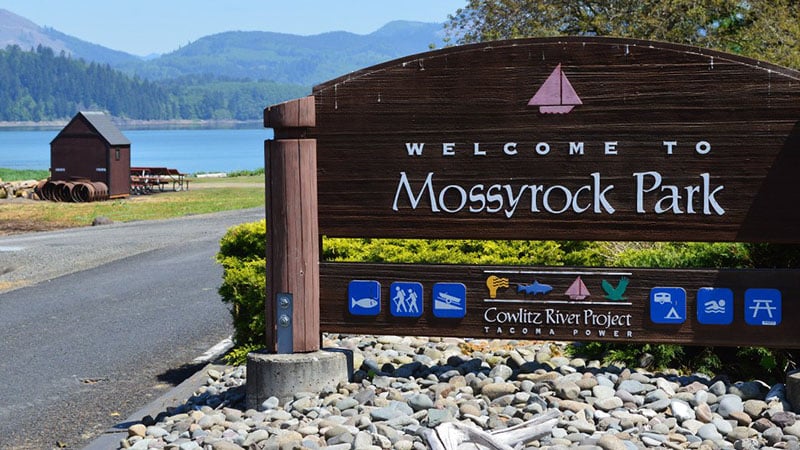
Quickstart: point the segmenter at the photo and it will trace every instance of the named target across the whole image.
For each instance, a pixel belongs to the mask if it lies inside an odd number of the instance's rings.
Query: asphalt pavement
[[[0,356],[0,374],[4,383],[0,392],[0,449],[80,448],[116,423],[173,388],[200,367],[192,359],[233,332],[228,310],[217,293],[223,271],[214,261],[221,237],[231,225],[263,219],[263,208],[165,220],[108,225],[50,232],[0,237],[0,290]]]

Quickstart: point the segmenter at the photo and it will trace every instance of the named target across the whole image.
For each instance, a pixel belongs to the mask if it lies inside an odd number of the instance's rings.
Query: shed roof
[[[71,123],[82,117],[91,127],[95,129],[100,136],[108,142],[108,144],[113,146],[120,145],[131,145],[130,140],[123,135],[116,125],[110,120],[110,116],[103,112],[97,111],[82,111],[77,113],[70,122]],[[69,127],[69,123],[56,137],[56,139]]]

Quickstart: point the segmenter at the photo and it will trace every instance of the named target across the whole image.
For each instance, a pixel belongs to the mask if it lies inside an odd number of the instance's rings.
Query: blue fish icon
[[[357,300],[351,296],[351,308],[359,307],[365,309],[370,309],[376,306],[378,303],[377,299],[366,297],[368,298],[362,298]]]
[[[381,291],[380,282],[372,280],[352,280],[348,286],[348,294],[346,298],[349,298],[348,307],[350,314],[364,316],[375,316],[380,313]]]
[[[527,294],[535,295],[540,294],[544,295],[552,291],[553,287],[549,285],[541,283],[535,280],[532,284],[518,284],[517,292],[523,292]]]

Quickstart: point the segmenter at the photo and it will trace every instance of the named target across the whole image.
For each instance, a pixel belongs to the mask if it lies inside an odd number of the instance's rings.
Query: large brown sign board
[[[275,131],[278,138],[316,140],[319,234],[332,237],[689,241],[800,242],[800,190],[794,181],[800,165],[800,72],[728,54],[672,44],[605,38],[555,38],[493,42],[443,49],[377,65],[316,86],[313,91],[314,120]],[[682,270],[322,263],[320,267],[320,327],[322,331],[450,336],[797,347],[800,311],[800,270]],[[286,107],[275,110],[282,115],[293,109]]]
[[[800,162],[800,72],[736,56],[679,45],[616,39],[559,38],[491,42],[429,52],[365,69],[314,87],[317,126],[308,132],[318,143],[319,230],[327,236],[694,241],[752,241],[797,242],[800,222],[800,191],[794,182]]]

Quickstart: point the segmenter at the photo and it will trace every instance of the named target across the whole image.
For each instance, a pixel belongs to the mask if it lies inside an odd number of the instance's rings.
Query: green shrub
[[[216,259],[223,266],[223,282],[219,290],[223,302],[229,303],[235,332],[234,339],[237,346],[264,346],[265,324],[264,314],[266,291],[266,258],[265,254],[266,234],[266,221],[262,221],[235,226],[228,230],[221,240],[220,249]]]
[[[230,228],[220,241],[220,250],[216,260],[224,265],[224,260],[228,258],[233,258],[252,261],[266,258],[266,219],[261,221],[238,225]]]
[[[564,265],[564,251],[556,241],[494,241],[472,240],[432,240],[410,239],[352,239],[334,238],[324,240],[322,254],[323,260],[356,262],[393,263],[489,264],[528,265],[542,265],[559,266]]]
[[[645,243],[640,242],[614,243],[602,243],[606,247],[607,261],[605,265],[619,267],[685,268],[743,268],[752,266],[748,250],[745,244],[731,243],[705,243],[691,242],[683,243],[667,242]]]

